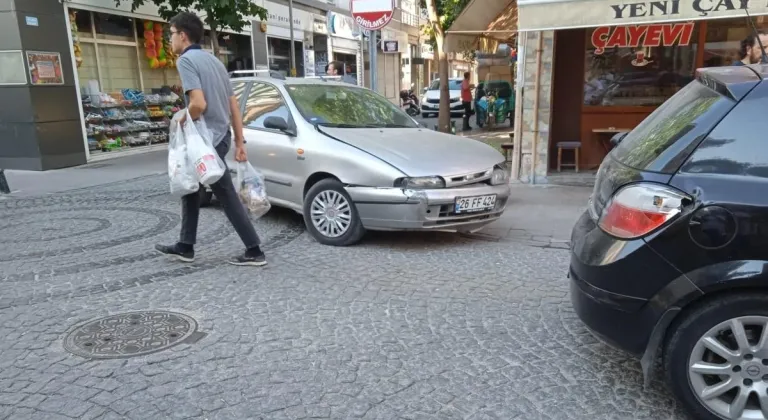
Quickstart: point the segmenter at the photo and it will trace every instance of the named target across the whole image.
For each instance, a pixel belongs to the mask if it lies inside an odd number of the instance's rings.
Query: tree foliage
[[[134,11],[148,1],[158,6],[160,15],[164,20],[169,20],[180,11],[196,11],[199,15],[205,14],[204,22],[211,28],[211,37],[213,41],[214,53],[218,56],[219,50],[217,33],[221,30],[228,29],[238,32],[242,31],[250,19],[258,17],[263,21],[267,18],[267,11],[250,0],[115,0],[117,6],[124,2],[131,2],[131,10]]]

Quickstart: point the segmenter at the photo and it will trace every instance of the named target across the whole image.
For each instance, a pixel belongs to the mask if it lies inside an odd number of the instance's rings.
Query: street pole
[[[289,23],[290,37],[290,55],[289,60],[290,70],[290,74],[293,78],[296,76],[295,53],[294,37],[293,14],[293,0],[288,0]]]
[[[371,30],[369,38],[370,70],[369,69],[370,77],[370,87],[375,93],[377,90],[377,35],[378,31]]]

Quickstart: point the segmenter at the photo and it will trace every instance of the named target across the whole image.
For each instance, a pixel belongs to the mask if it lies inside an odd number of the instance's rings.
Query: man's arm
[[[189,58],[183,57],[177,62],[177,66],[184,91],[189,95],[189,102],[187,108],[189,113],[193,120],[197,120],[206,110],[207,104],[202,88],[200,77],[197,71]]]
[[[231,121],[234,133],[235,146],[241,149],[244,145],[244,141],[243,132],[244,130],[242,117],[239,104],[237,99],[234,95],[230,97],[230,103]]]

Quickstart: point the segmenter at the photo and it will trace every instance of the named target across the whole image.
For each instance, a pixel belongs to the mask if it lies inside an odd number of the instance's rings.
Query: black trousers
[[[466,130],[470,128],[469,123],[472,111],[471,108],[471,102],[465,101],[462,104],[464,109],[463,124],[463,129]]]
[[[247,248],[252,248],[260,245],[261,241],[250,220],[244,206],[240,201],[234,187],[231,174],[225,163],[225,171],[223,176],[215,183],[210,186],[213,192],[220,202],[228,219]],[[182,197],[182,216],[180,242],[184,244],[194,245],[196,240],[200,209],[200,197],[197,192]],[[223,162],[229,149],[231,141],[231,132],[216,146],[216,150]]]

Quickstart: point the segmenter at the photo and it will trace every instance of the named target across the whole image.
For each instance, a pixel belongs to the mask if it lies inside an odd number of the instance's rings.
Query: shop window
[[[728,66],[742,59],[740,55],[740,44],[742,40],[754,33],[752,27],[746,19],[742,18],[735,19],[718,19],[707,21],[706,34],[704,48],[704,67]],[[760,16],[752,20],[757,30],[768,31],[768,17],[764,16]],[[763,37],[763,45],[768,49],[768,43],[764,42],[767,38]]]
[[[94,23],[96,31],[96,37],[99,39],[119,41],[134,42],[134,20],[130,18],[122,16],[99,13],[94,13]]]
[[[140,81],[137,63],[136,51],[135,47],[101,44],[99,47],[99,58],[101,66],[102,84],[102,92],[113,92],[128,88],[133,89],[140,89]]]
[[[78,36],[82,38],[92,38],[92,27],[91,12],[82,10],[73,10],[75,13],[75,24],[76,22]]]
[[[287,76],[290,72],[290,51],[291,41],[286,39],[268,37],[269,65],[271,70],[277,71]],[[298,77],[304,77],[303,43],[294,40],[296,70]]]
[[[588,106],[658,106],[692,80],[694,75],[698,33],[698,25],[692,22],[679,23],[610,27],[602,27],[587,31],[585,69],[584,104]]]
[[[253,83],[249,94],[246,101],[245,112],[243,118],[244,127],[259,129],[264,129],[264,121],[267,117],[274,116],[278,116],[288,120],[289,116],[289,111],[278,90],[273,86],[262,83]]]
[[[98,81],[98,73],[96,61],[96,56],[95,45],[91,43],[81,43],[81,56],[83,60],[81,66],[77,70],[77,75],[82,89],[88,86],[89,81],[94,80]]]

